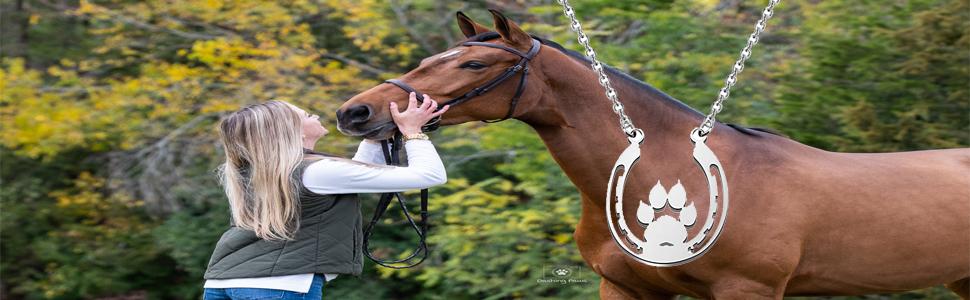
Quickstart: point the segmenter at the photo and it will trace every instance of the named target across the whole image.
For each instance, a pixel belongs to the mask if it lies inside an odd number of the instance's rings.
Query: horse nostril
[[[355,124],[367,122],[371,116],[372,112],[369,106],[365,105],[359,105],[349,108],[343,112],[342,116],[346,118],[350,123]]]

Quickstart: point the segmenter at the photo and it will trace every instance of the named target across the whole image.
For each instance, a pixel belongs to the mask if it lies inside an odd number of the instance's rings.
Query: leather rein
[[[370,223],[363,229],[363,251],[366,256],[379,265],[390,268],[399,269],[414,267],[424,261],[428,255],[426,236],[429,224],[428,207],[428,189],[421,189],[420,211],[421,217],[421,225],[417,225],[406,207],[406,198],[402,192],[382,193]],[[419,245],[405,258],[397,260],[383,260],[375,258],[370,252],[368,245],[374,227],[387,210],[390,202],[396,197],[410,225],[419,236]],[[451,99],[439,105],[436,111],[447,105],[455,106],[466,102],[491,90],[521,71],[518,86],[511,100],[508,112],[502,119],[494,120],[481,120],[487,123],[492,123],[502,121],[511,117],[524,90],[529,69],[528,64],[538,53],[542,45],[538,39],[533,38],[530,50],[525,53],[510,47],[484,42],[501,36],[495,32],[487,32],[471,37],[472,41],[463,42],[460,46],[482,46],[501,49],[519,56],[519,61],[498,76],[456,98]],[[403,148],[402,135],[398,130],[393,138],[381,141],[383,155],[388,165],[401,166],[399,153]],[[414,92],[418,101],[423,103],[424,99],[423,95],[411,86],[398,79],[391,79],[384,82],[393,84],[408,93]],[[439,127],[440,115],[422,126],[422,132],[436,131]],[[393,265],[407,262],[419,255],[421,256],[419,261],[403,266],[397,266]]]

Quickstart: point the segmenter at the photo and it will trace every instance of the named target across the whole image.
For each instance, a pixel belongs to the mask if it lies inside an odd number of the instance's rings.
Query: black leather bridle
[[[428,189],[421,189],[421,222],[420,229],[411,216],[405,203],[407,199],[402,192],[382,193],[370,223],[364,228],[362,246],[364,254],[370,259],[381,266],[398,269],[409,268],[418,265],[427,257],[428,251],[426,240],[426,235],[428,228]],[[419,244],[417,248],[413,250],[410,255],[405,258],[397,260],[383,260],[373,257],[369,250],[369,240],[375,226],[386,211],[390,202],[396,197],[401,208],[410,225],[415,231],[419,237]],[[400,158],[399,154],[402,143],[402,135],[398,131],[392,139],[381,141],[383,155],[388,165],[400,165]],[[403,266],[399,266],[391,265],[407,262],[418,255],[422,255],[419,261]],[[389,142],[392,146],[392,149],[388,149]]]
[[[499,33],[491,32],[487,32],[471,37],[475,40],[461,43],[461,46],[482,46],[501,49],[519,56],[520,58],[516,64],[508,68],[501,74],[478,87],[474,88],[460,96],[439,104],[437,110],[439,110],[446,105],[453,107],[468,101],[491,90],[513,76],[517,73],[521,72],[518,86],[511,100],[508,112],[502,119],[496,120],[483,120],[483,122],[490,123],[502,121],[511,117],[522,94],[525,88],[527,77],[529,70],[528,63],[534,58],[541,48],[541,42],[537,39],[533,38],[531,47],[529,51],[525,53],[513,48],[497,44],[483,42],[500,37]],[[416,93],[418,102],[423,102],[424,98],[422,94],[412,87],[399,79],[391,79],[384,82],[394,85],[409,93],[412,92]],[[423,132],[430,132],[436,130],[439,126],[440,116],[434,118],[422,127]]]
[[[386,193],[382,194],[370,222],[363,231],[363,252],[370,259],[381,266],[398,269],[414,267],[422,262],[427,258],[428,252],[426,237],[429,223],[428,214],[428,189],[421,189],[421,223],[420,228],[415,222],[408,211],[405,204],[406,200],[402,192]],[[373,228],[386,211],[390,202],[396,197],[409,223],[419,237],[419,245],[406,258],[397,260],[382,260],[373,257],[368,247]],[[541,47],[541,42],[533,37],[530,50],[525,53],[515,49],[501,45],[483,42],[500,37],[499,33],[489,32],[471,37],[473,41],[463,42],[461,46],[482,46],[496,48],[510,52],[519,56],[520,60],[501,74],[482,85],[471,90],[463,95],[440,104],[436,111],[447,105],[455,106],[470,100],[491,90],[517,73],[521,72],[518,86],[511,100],[508,112],[502,119],[492,121],[484,120],[482,122],[491,123],[502,121],[511,117],[524,90],[529,69],[528,62],[535,57]],[[398,130],[393,138],[381,141],[384,158],[388,165],[400,165],[400,158],[398,154],[403,147],[402,135]],[[423,102],[423,95],[399,79],[385,80],[409,93],[414,92],[418,101]],[[437,130],[439,126],[440,115],[422,126],[422,131],[427,132]],[[418,255],[422,256],[417,262],[403,266],[391,265],[407,262]]]

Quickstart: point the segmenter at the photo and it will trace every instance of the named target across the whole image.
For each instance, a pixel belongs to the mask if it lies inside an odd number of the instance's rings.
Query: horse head
[[[467,39],[442,52],[423,59],[417,67],[398,78],[376,86],[349,99],[337,110],[338,130],[347,135],[376,139],[388,139],[395,133],[396,126],[391,117],[389,103],[397,102],[399,107],[406,107],[408,92],[413,91],[419,95],[426,94],[437,101],[440,108],[447,104],[452,106],[435,125],[451,125],[474,121],[502,120],[510,118],[518,118],[541,106],[544,83],[540,75],[529,70],[539,60],[538,53],[545,46],[499,12],[491,9],[493,17],[494,31],[475,22],[461,12],[457,12],[457,24]]]

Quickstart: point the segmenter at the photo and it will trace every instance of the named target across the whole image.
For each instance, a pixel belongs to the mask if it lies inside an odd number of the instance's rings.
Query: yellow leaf
[[[553,236],[553,238],[557,244],[561,244],[560,245],[568,243],[572,238],[572,235],[564,233],[560,233]]]

